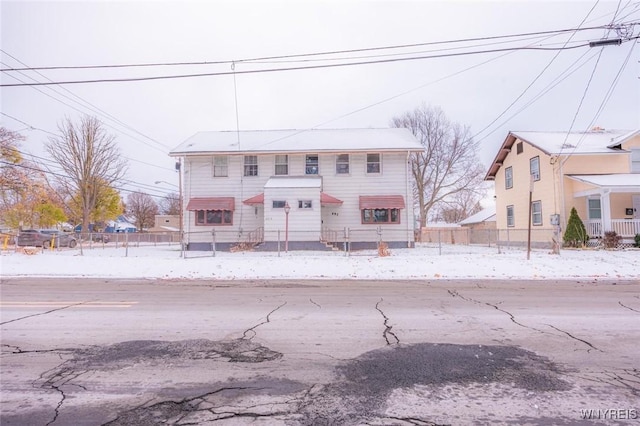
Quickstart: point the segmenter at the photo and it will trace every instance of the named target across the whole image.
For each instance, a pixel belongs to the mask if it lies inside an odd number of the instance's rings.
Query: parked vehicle
[[[32,229],[28,230],[24,230],[19,233],[17,242],[18,246],[32,246],[48,248],[53,244],[56,247],[65,247],[74,248],[77,244],[77,240],[73,235],[62,231],[45,229],[46,230],[37,230]]]
[[[96,242],[100,242],[107,243],[110,241],[110,237],[108,234],[102,233],[92,233],[91,236],[92,241]]]

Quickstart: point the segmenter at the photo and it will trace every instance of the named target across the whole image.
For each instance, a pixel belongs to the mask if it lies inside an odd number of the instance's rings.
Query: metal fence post
[[[442,253],[441,234],[441,230],[438,230],[438,239],[439,255],[443,254]]]
[[[280,257],[280,231],[278,228],[277,235],[277,249],[278,257]]]
[[[125,257],[128,257],[128,246],[129,248],[128,240],[129,234],[127,233],[125,233]]]
[[[213,229],[212,232],[212,257],[215,257],[216,255],[216,236],[215,229]]]

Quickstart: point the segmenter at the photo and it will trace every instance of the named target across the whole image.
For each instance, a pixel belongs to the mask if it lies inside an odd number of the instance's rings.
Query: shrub
[[[640,233],[638,234],[636,234],[634,238],[634,247],[639,247],[640,249]]]
[[[571,210],[569,219],[567,224],[567,228],[563,236],[564,247],[584,247],[589,238],[584,224],[578,215],[574,206]]]
[[[603,238],[602,242],[605,248],[617,248],[618,245],[622,239],[623,238],[614,231],[606,231]]]

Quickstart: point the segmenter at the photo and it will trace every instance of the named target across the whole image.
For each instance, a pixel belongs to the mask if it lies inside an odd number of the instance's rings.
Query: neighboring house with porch
[[[347,240],[352,249],[375,248],[378,241],[384,241],[391,247],[412,247],[414,243],[414,225],[411,175],[409,164],[411,154],[424,149],[409,130],[401,128],[376,129],[233,131],[214,131],[197,133],[174,149],[169,155],[180,158],[185,242],[189,250],[210,249],[215,240],[216,249],[229,249],[238,244],[249,243],[266,250],[276,250],[279,242],[282,249],[287,242],[289,249],[321,249],[333,244],[342,248]]]
[[[529,192],[532,185],[532,214],[533,242],[550,242],[553,235],[554,219],[558,220],[561,232],[565,229],[571,209],[575,207],[586,227],[590,238],[601,238],[606,231],[615,231],[627,241],[640,231],[640,131],[609,130],[595,128],[587,132],[510,132],[502,144],[484,179],[495,182],[497,229],[510,235],[510,241],[525,239],[526,232],[516,232],[528,229],[529,213]]]

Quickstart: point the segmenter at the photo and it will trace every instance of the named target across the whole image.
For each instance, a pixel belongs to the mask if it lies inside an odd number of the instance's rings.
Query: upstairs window
[[[288,155],[276,155],[275,158],[275,175],[288,175]]]
[[[640,148],[631,148],[631,164],[630,169],[631,173],[640,173]]]
[[[312,209],[312,200],[299,200],[298,203],[298,208],[301,209]]]
[[[507,167],[505,170],[505,189],[509,189],[513,188],[513,171],[512,167]]]
[[[533,177],[534,182],[535,181],[539,181],[540,179],[540,168],[539,157],[537,156],[530,159],[530,173]]]
[[[381,154],[377,153],[373,154],[367,154],[367,173],[370,174],[379,174],[381,171]]]
[[[317,154],[308,154],[306,155],[305,166],[305,174],[310,175],[315,175],[319,174],[319,159]]]
[[[213,177],[228,177],[228,156],[215,156],[213,160]]]
[[[336,156],[336,174],[349,174],[349,154],[340,154]]]
[[[258,176],[258,161],[257,156],[253,155],[247,155],[249,156],[244,156],[244,176]]]
[[[273,200],[272,204],[272,208],[284,208],[286,204],[286,201],[284,200]]]

